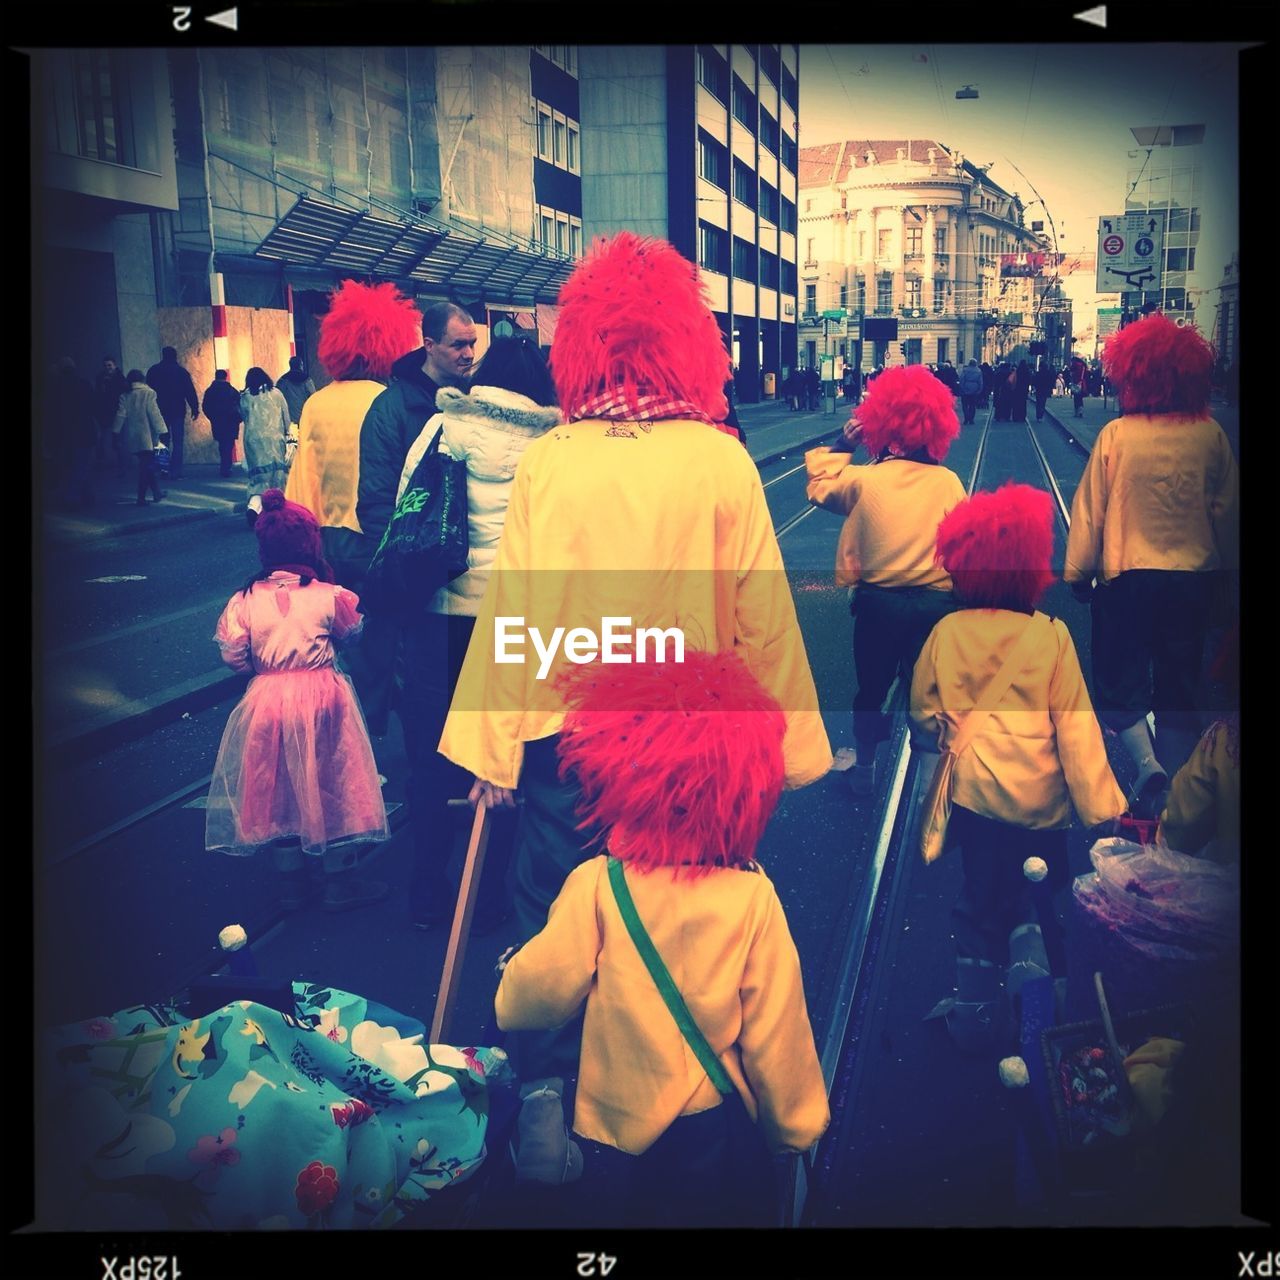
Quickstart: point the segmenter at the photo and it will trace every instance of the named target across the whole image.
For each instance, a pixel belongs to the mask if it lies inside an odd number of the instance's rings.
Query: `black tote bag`
[[[371,562],[361,598],[366,610],[406,617],[420,612],[437,589],[466,571],[469,546],[466,464],[440,452],[443,427],[437,430],[397,506]]]

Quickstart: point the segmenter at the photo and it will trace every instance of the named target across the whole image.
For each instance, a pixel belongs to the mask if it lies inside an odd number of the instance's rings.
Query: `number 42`
[[[587,1277],[592,1277],[596,1276],[607,1277],[614,1267],[617,1261],[616,1257],[611,1257],[605,1254],[579,1253],[577,1271],[580,1276]]]

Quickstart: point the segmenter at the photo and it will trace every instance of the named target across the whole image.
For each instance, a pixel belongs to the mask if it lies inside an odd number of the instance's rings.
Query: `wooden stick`
[[[482,799],[477,803],[444,963],[440,987],[429,1036],[429,1043],[442,1043],[456,1002],[475,901],[477,896],[491,826],[488,803]],[[455,808],[468,802],[451,800],[448,805]]]

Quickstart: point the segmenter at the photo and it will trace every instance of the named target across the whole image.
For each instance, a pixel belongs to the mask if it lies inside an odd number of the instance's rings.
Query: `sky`
[[[849,139],[930,138],[960,152],[976,165],[991,164],[990,178],[1031,205],[1037,191],[1054,223],[1061,251],[1095,249],[1098,217],[1122,211],[1131,173],[1141,167],[1145,154],[1130,132],[1130,126],[1204,124],[1202,226],[1193,286],[1213,289],[1238,246],[1237,71],[1239,44],[1152,44],[922,45],[802,45],[800,52],[800,146]],[[1076,279],[1067,290],[1089,304],[1095,303],[1092,286]],[[967,84],[979,90],[978,99],[957,100],[954,92]],[[1026,222],[1044,217],[1038,206],[1027,210]]]

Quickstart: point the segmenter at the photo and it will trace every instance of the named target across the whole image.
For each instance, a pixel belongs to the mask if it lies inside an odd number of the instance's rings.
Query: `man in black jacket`
[[[101,368],[94,381],[94,416],[98,429],[97,460],[100,467],[109,448],[115,456],[118,474],[122,477],[127,474],[126,459],[121,451],[120,437],[115,436],[112,429],[120,398],[129,391],[129,385],[112,357],[105,356]]]
[[[157,394],[158,406],[168,428],[170,451],[170,479],[179,479],[182,473],[184,439],[187,407],[190,407],[193,420],[200,416],[200,406],[190,374],[178,361],[176,349],[170,346],[162,348],[162,359],[147,371],[147,383]]]
[[[205,392],[202,403],[203,412],[210,422],[214,438],[218,445],[220,456],[220,474],[224,477],[230,476],[233,458],[234,446],[242,419],[240,407],[240,392],[229,382],[227,370],[220,369],[215,371],[215,380]]]
[[[1041,365],[1034,375],[1033,384],[1035,392],[1036,422],[1044,420],[1046,403],[1053,389],[1057,376],[1054,370],[1046,359],[1042,359]]]

